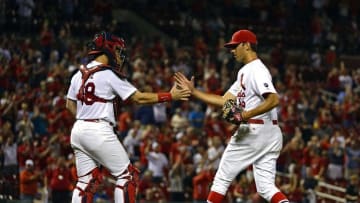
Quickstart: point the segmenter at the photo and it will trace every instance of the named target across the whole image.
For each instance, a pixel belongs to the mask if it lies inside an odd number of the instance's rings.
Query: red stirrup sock
[[[213,191],[211,191],[208,196],[207,202],[210,203],[221,203],[224,198],[224,195],[221,194]]]
[[[289,203],[289,201],[285,195],[281,192],[277,192],[271,199],[271,203]]]

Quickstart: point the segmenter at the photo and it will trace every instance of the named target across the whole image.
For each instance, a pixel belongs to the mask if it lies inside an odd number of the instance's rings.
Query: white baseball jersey
[[[262,60],[257,59],[243,66],[238,73],[237,79],[233,84],[228,91],[237,97],[237,104],[242,106],[245,111],[254,108],[263,102],[264,98],[261,96],[265,93],[277,93],[273,85],[271,75],[269,71],[261,61]],[[268,112],[254,117],[254,119],[277,120],[277,112],[275,108]]]
[[[115,123],[113,104],[110,100],[114,99],[116,95],[120,96],[122,100],[126,100],[130,96],[137,90],[134,86],[125,79],[120,79],[113,71],[109,70],[102,70],[104,71],[99,71],[89,77],[84,86],[85,90],[85,95],[89,94],[93,94],[99,97],[110,101],[105,103],[99,102],[94,102],[90,105],[85,104],[78,100],[77,103],[77,111],[76,118],[80,120],[87,119],[102,119],[110,122]],[[78,71],[71,80],[71,82],[67,97],[72,100],[77,100],[76,94],[77,95],[81,86],[82,81],[81,77],[82,75],[80,71]],[[87,65],[87,69],[101,64],[95,61],[93,61]]]
[[[277,122],[277,112],[275,108],[268,112],[251,118],[262,122],[240,124],[239,129],[246,128],[249,130],[239,140],[235,139],[236,134],[242,130],[237,131],[228,144],[224,152],[212,186],[211,190],[221,194],[225,195],[228,188],[231,183],[239,173],[251,165],[253,166],[253,172],[257,190],[259,194],[269,201],[272,196],[280,190],[275,186],[276,162],[282,147],[282,134]],[[270,73],[261,60],[257,59],[245,65],[238,71],[237,79],[227,91],[237,97],[237,104],[242,106],[246,110],[254,109],[264,101],[263,93],[277,93],[272,83],[272,78]]]
[[[113,102],[111,101],[117,94],[124,100],[128,99],[137,89],[125,79],[120,78],[112,71],[107,69],[96,72],[90,76],[84,85],[84,91],[85,97],[91,98],[96,96],[106,100],[106,102],[101,102],[90,100],[84,103],[76,98],[82,83],[82,73],[79,71],[72,77],[70,86],[68,91],[67,98],[73,100],[77,100],[77,111],[76,115],[77,121],[75,122],[71,132],[71,145],[74,150],[76,161],[77,173],[79,177],[89,173],[100,164],[104,166],[116,177],[123,173],[127,168],[130,161],[126,152],[119,140],[117,136],[114,132],[113,127],[110,123],[115,123]],[[99,62],[93,61],[86,66],[89,68],[101,65]],[[94,122],[89,121],[96,119]]]

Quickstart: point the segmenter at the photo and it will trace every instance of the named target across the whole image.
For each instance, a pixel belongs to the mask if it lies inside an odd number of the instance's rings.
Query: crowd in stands
[[[164,2],[143,0],[133,2],[123,3],[121,7],[132,9],[137,11],[163,30],[175,37],[182,43],[190,45],[188,39],[192,39],[195,36],[202,36],[208,44],[215,45],[219,37],[225,35],[230,35],[233,31],[238,29],[239,25],[249,27],[262,39],[262,46],[259,50],[269,50],[277,41],[282,41],[290,49],[293,47],[305,49],[305,50],[314,45],[318,46],[322,50],[327,50],[331,45],[335,45],[340,53],[346,53],[355,54],[359,52],[359,19],[360,3],[356,0],[348,0],[344,1],[332,0],[302,0],[292,1],[256,0],[209,0],[187,1],[175,0]]]
[[[176,14],[186,18],[176,32],[182,35],[177,39],[186,43],[166,43],[160,38],[146,39],[128,35],[125,28],[112,21],[107,9],[121,3],[129,9],[138,4],[139,12],[148,1],[138,1],[130,5],[120,1],[87,2],[67,0],[57,2],[24,0],[20,1],[6,1],[7,11],[13,10],[16,14],[6,13],[5,27],[11,31],[2,33],[0,40],[0,175],[0,198],[40,198],[39,194],[44,194],[53,202],[58,202],[59,198],[70,197],[76,178],[76,173],[70,141],[70,131],[75,118],[65,109],[65,99],[70,78],[77,71],[77,67],[86,61],[86,43],[96,32],[106,29],[126,38],[128,50],[128,62],[123,71],[137,88],[143,91],[168,91],[173,83],[173,72],[181,71],[188,76],[195,76],[196,86],[212,93],[221,94],[231,85],[238,66],[223,45],[232,31],[244,22],[255,25],[266,24],[275,17],[274,35],[282,39],[273,44],[269,34],[259,26],[254,26],[261,47],[262,41],[270,47],[266,52],[271,57],[266,61],[281,99],[281,104],[278,108],[280,125],[284,134],[284,147],[278,162],[277,170],[281,173],[290,174],[289,178],[278,178],[277,183],[293,203],[312,200],[314,191],[320,191],[317,184],[322,181],[346,188],[346,192],[338,195],[342,197],[359,196],[360,150],[360,67],[349,68],[345,62],[340,60],[340,54],[359,52],[359,7],[357,1],[340,1],[335,9],[331,3],[336,1],[288,1],[274,4],[271,8],[279,13],[271,13],[265,9],[272,1],[226,1],[200,1],[195,5],[187,1],[168,1],[186,4],[177,4],[183,11]],[[237,127],[222,121],[219,110],[194,100],[186,102],[175,102],[144,106],[137,106],[125,101],[118,116],[117,132],[134,165],[142,170],[138,193],[139,202],[204,202],[225,145]],[[232,184],[227,196],[227,202],[263,202],[257,194],[249,166]],[[294,63],[287,60],[287,48],[299,41],[288,42],[284,29],[288,26],[300,26],[301,36],[306,36],[303,46],[307,46],[309,56],[306,60]],[[98,200],[111,201],[113,196],[113,181],[104,168],[105,180],[102,185],[102,190],[95,196]],[[212,25],[210,19],[202,11],[207,9],[209,5],[218,5],[225,2],[224,9],[230,13],[217,12],[223,19]],[[163,9],[160,5],[166,6],[164,11],[173,11],[172,4],[158,4],[151,6],[156,12]],[[234,22],[235,8],[243,11],[244,20]],[[348,22],[354,27],[346,33],[337,26],[349,26]],[[21,14],[21,7],[25,1],[28,11]],[[245,12],[254,6],[259,6],[255,13]],[[27,188],[31,184],[23,184],[30,179],[36,188]],[[300,25],[294,25],[293,20],[308,28],[304,31]],[[194,13],[194,19],[187,19],[189,13]],[[302,8],[314,15],[304,15]],[[61,4],[64,8],[57,11],[57,4]],[[288,18],[292,10],[295,18]],[[300,22],[299,17],[308,18]],[[336,9],[335,15],[328,15]]]

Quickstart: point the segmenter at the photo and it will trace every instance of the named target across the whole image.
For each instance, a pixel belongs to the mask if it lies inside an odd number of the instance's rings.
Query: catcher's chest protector
[[[82,75],[82,81],[81,86],[77,95],[77,99],[86,104],[86,105],[90,105],[94,102],[100,102],[104,103],[110,101],[103,98],[99,97],[94,94],[87,94],[84,90],[84,85],[91,75],[99,71],[107,70],[111,70],[112,71],[120,78],[125,78],[125,76],[118,72],[113,69],[112,67],[104,65],[99,65],[91,68],[87,68],[83,65],[81,65],[79,69],[81,71]],[[117,96],[112,100],[114,107],[114,112],[116,121],[117,119],[121,105],[121,100],[119,96]]]
[[[77,99],[81,101],[87,105],[91,105],[94,102],[100,102],[104,103],[108,101],[107,100],[99,97],[94,94],[86,94],[86,92],[84,90],[84,86],[89,77],[96,72],[101,71],[106,69],[102,66],[96,66],[92,68],[89,69],[87,68],[83,65],[81,65],[79,69],[81,71],[82,75],[82,82],[81,86],[77,95]]]

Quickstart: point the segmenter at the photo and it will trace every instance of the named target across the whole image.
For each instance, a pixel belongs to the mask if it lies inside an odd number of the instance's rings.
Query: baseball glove
[[[235,101],[236,100],[228,99],[224,104],[222,110],[222,117],[227,121],[234,124],[239,125],[243,120],[242,114],[243,110],[243,108],[237,105]]]

